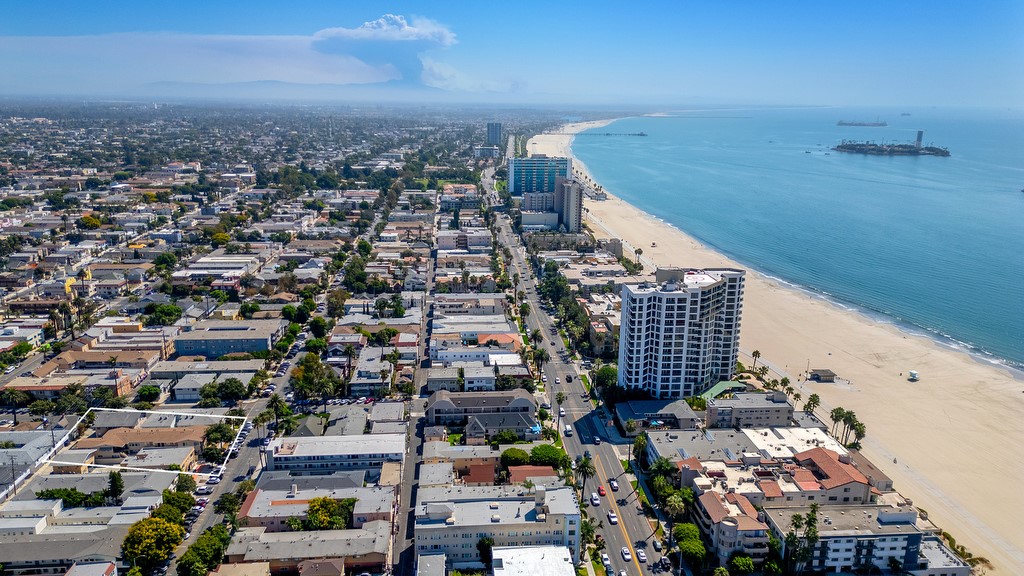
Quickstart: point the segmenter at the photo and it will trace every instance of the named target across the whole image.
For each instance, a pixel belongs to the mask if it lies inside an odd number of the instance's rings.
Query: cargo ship
[[[841,120],[836,124],[839,126],[867,127],[887,127],[887,121],[864,122],[858,121],[853,121]]]
[[[871,142],[861,142],[844,140],[832,149],[839,152],[855,153],[869,155],[892,156],[929,156],[950,157],[950,152],[946,148],[934,146],[922,146],[923,131],[918,131],[915,143],[911,144],[879,144]]]

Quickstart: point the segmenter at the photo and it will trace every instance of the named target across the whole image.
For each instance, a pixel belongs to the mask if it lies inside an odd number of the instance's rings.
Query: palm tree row
[[[833,422],[831,433],[838,441],[842,436],[841,441],[844,445],[849,443],[850,435],[854,435],[854,441],[858,444],[866,435],[866,426],[858,420],[856,415],[852,410],[848,411],[839,406],[830,411],[830,418]]]

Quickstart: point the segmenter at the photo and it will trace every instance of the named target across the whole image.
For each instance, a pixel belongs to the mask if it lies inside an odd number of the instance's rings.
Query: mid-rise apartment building
[[[619,354],[619,385],[626,388],[643,390],[658,398],[681,398],[700,394],[720,381],[732,379],[737,359],[745,272],[737,269],[701,269],[667,268],[656,271],[656,283],[623,286]]]
[[[535,155],[525,158],[509,158],[509,192],[514,196],[521,196],[526,193],[541,192],[554,192],[558,179],[568,178],[572,171],[570,158],[560,157],[550,157],[543,155]]]
[[[418,555],[443,553],[452,567],[479,566],[481,561],[477,545],[481,537],[492,537],[495,546],[549,546],[568,547],[574,564],[579,563],[580,511],[573,489],[568,487],[547,490],[543,487],[536,487],[533,493],[521,495],[517,492],[509,492],[503,487],[485,487],[478,490],[468,490],[463,494],[454,489],[446,489],[439,498],[433,498],[429,489],[420,499],[415,510],[415,525],[416,551]]]

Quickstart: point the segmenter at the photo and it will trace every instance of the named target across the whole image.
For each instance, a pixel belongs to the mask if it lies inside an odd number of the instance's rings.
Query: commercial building
[[[386,462],[402,462],[405,454],[405,434],[377,434],[372,437],[358,436],[291,437],[274,439],[267,448],[267,471],[287,470],[296,475],[323,474],[338,470],[379,468]]]
[[[571,159],[561,157],[550,157],[543,155],[535,155],[525,158],[509,158],[509,192],[514,196],[521,196],[526,193],[543,192],[555,192],[557,180],[568,178],[571,173]]]
[[[508,487],[469,487],[460,488],[422,490],[415,511],[415,545],[417,555],[444,553],[451,567],[479,567],[482,563],[476,543],[483,537],[493,538],[495,547],[522,546],[553,546],[569,549],[573,565],[579,561],[580,517],[579,506],[572,488],[564,487],[548,490],[543,487],[536,487],[532,494],[509,490]]]
[[[691,269],[669,268],[656,271],[656,284],[624,285],[622,292],[618,384],[624,388],[644,390],[657,398],[682,398],[697,395],[720,381],[732,379],[737,359],[745,271],[734,269]]]

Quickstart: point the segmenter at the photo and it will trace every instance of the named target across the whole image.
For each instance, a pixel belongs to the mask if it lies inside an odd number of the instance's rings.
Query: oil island
[[[870,142],[861,142],[844,140],[832,149],[836,151],[872,155],[897,156],[919,156],[926,155],[948,157],[950,153],[947,148],[934,146],[922,146],[923,131],[918,130],[916,141],[912,144],[881,144]]]

